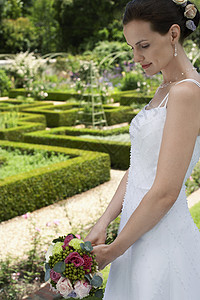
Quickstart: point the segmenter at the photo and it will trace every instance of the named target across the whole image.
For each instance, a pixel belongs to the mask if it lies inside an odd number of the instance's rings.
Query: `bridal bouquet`
[[[63,236],[53,240],[47,251],[46,255],[45,272],[45,281],[49,281],[50,286],[52,290],[58,292],[66,299],[70,298],[81,299],[88,296],[95,296],[99,298],[103,298],[103,290],[101,289],[103,281],[101,273],[98,272],[98,268],[95,256],[90,253],[93,249],[91,242],[85,242],[81,239],[79,235],[69,234],[67,236]]]

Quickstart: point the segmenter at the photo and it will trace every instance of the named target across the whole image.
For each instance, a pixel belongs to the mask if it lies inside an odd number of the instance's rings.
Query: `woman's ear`
[[[170,35],[170,37],[172,44],[176,44],[179,40],[180,36],[180,26],[178,24],[174,24],[170,27],[169,31]]]

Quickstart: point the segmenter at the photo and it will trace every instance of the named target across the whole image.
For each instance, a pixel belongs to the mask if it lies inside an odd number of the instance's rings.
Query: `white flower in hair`
[[[194,4],[188,4],[185,9],[184,15],[186,18],[191,19],[195,18],[196,14],[197,14],[197,10]]]
[[[187,3],[187,0],[172,0],[173,2],[179,5],[182,5]]]

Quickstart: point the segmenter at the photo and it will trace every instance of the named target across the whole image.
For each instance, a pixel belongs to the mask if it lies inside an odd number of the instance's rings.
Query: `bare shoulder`
[[[199,80],[195,79],[199,84],[199,85],[192,81],[187,81],[181,82],[171,88],[169,93],[168,106],[169,109],[179,109],[180,107],[192,110],[196,110],[196,113],[200,115],[200,77]]]

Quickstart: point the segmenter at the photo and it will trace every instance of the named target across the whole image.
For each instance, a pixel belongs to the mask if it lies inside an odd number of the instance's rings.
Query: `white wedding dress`
[[[197,136],[192,158],[185,176],[180,193],[175,203],[168,212],[153,228],[138,239],[123,255],[119,257],[112,263],[103,300],[200,300],[200,233],[192,218],[188,208],[185,190],[185,183],[199,159],[200,155],[200,136]],[[146,109],[147,105],[132,119],[129,130],[131,142],[130,163],[129,174],[124,199],[119,233],[152,185],[155,177],[166,114],[168,94],[163,100],[158,107],[151,109]],[[200,83],[192,79],[185,79],[193,82],[200,87]],[[165,100],[165,105],[161,107]]]

